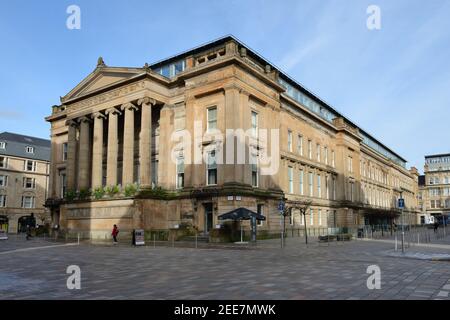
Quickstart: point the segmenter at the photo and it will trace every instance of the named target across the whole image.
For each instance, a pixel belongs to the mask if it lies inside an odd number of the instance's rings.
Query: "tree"
[[[308,239],[306,223],[306,216],[308,213],[312,203],[312,201],[308,200],[303,200],[299,201],[289,201],[289,207],[284,208],[286,209],[284,210],[289,212],[289,215],[292,214],[292,210],[299,210],[299,211],[302,216],[304,224],[305,238],[305,243],[308,244]]]

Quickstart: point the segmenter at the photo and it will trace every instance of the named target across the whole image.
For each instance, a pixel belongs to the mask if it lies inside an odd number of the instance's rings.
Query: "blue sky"
[[[59,103],[59,96],[63,96],[94,69],[99,55],[103,56],[106,64],[113,66],[142,66],[146,62],[151,63],[225,35],[232,34],[297,80],[406,159],[422,171],[424,154],[450,152],[449,140],[450,98],[450,0],[412,0],[380,1],[351,0],[237,1],[110,1],[97,0],[85,1],[16,1],[1,2],[0,17],[0,37],[2,46],[0,52],[0,131],[8,131],[49,138],[49,126],[43,118],[50,114],[51,106]],[[73,3],[81,8],[81,30],[66,29],[67,7]],[[381,30],[367,30],[367,7],[373,3],[381,8]]]

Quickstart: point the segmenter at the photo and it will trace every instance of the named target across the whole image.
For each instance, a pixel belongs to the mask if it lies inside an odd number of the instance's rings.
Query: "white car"
[[[7,234],[5,230],[0,230],[0,240],[8,240],[8,238]]]

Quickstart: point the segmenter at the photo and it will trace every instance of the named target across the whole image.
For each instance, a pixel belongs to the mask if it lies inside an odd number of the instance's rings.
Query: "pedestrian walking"
[[[31,237],[32,239],[31,231],[31,227],[28,225],[27,224],[26,231],[26,240],[30,240]]]
[[[434,224],[434,232],[436,233],[439,226],[439,223],[436,221]]]
[[[113,244],[117,244],[118,243],[117,238],[117,236],[119,232],[119,230],[116,224],[114,224],[113,229],[111,234],[113,238]]]

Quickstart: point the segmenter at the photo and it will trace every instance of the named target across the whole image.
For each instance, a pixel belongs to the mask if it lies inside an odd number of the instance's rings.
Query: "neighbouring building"
[[[425,157],[424,175],[419,178],[419,205],[421,213],[419,216],[419,223],[426,224],[436,221],[442,222],[444,218],[447,221],[450,214],[450,154],[441,154],[437,155],[430,155]]]
[[[0,228],[6,230],[10,233],[25,232],[27,225],[34,224],[43,225],[50,222],[50,211],[44,207],[47,196],[49,178],[50,156],[50,141],[48,140],[6,132],[0,133]]]
[[[400,216],[396,200],[401,196],[406,200],[405,221],[415,224],[417,209],[418,171],[406,169],[406,160],[236,39],[228,36],[156,63],[135,68],[107,66],[100,57],[95,70],[64,96],[46,120],[50,122],[52,143],[50,189],[47,205],[51,210],[54,223],[69,232],[80,232],[84,237],[103,238],[109,236],[113,224],[118,224],[123,229],[167,230],[183,224],[192,224],[205,233],[219,225],[218,215],[238,207],[246,207],[263,214],[268,218],[257,227],[264,230],[280,229],[278,206],[280,199],[285,198],[287,205],[309,198],[312,202],[306,223],[308,227],[358,227],[370,224],[389,224]],[[289,223],[295,227],[304,224],[297,209],[293,211]],[[140,187],[136,193],[133,184]]]

